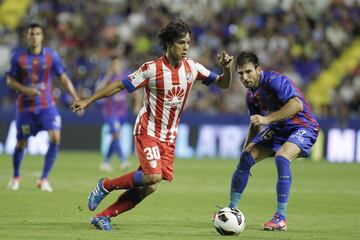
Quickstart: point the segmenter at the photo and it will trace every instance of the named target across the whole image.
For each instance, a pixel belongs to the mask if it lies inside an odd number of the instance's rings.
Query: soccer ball
[[[218,233],[222,235],[237,235],[241,233],[244,229],[246,224],[244,215],[243,214],[239,209],[235,208],[232,208],[226,207],[221,209],[214,215],[213,220],[214,225]]]

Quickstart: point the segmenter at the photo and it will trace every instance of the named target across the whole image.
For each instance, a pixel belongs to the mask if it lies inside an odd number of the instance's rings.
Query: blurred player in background
[[[60,142],[61,118],[55,105],[54,98],[52,92],[52,81],[51,74],[54,73],[59,79],[62,85],[75,101],[79,99],[72,83],[66,74],[58,53],[52,49],[43,46],[44,34],[44,30],[40,24],[32,23],[27,28],[27,48],[20,48],[15,51],[12,57],[10,70],[7,74],[7,82],[8,86],[16,91],[16,111],[17,143],[13,155],[13,167],[14,171],[13,176],[7,187],[12,190],[18,190],[20,182],[20,167],[24,154],[28,139],[31,135],[35,135],[39,131],[44,130],[48,131],[50,141],[48,150],[45,156],[45,160],[42,174],[36,185],[43,191],[53,192],[48,180],[48,176],[52,168],[57,155]]]
[[[269,71],[262,71],[260,67],[258,57],[252,53],[241,52],[236,59],[236,69],[243,84],[248,89],[246,100],[250,116],[250,124],[248,136],[244,146],[244,150],[236,169],[232,176],[229,208],[235,208],[238,206],[240,199],[248,181],[251,167],[256,163],[268,157],[275,155],[275,162],[278,174],[277,187],[277,205],[276,212],[273,219],[263,225],[265,230],[287,230],[286,213],[288,200],[292,179],[290,168],[290,162],[299,157],[309,157],[311,148],[316,141],[319,131],[319,126],[306,100],[295,84],[287,77],[278,73]]]
[[[105,153],[103,162],[100,165],[100,170],[109,172],[113,171],[110,162],[111,156],[115,153],[119,157],[120,163],[120,168],[123,169],[130,167],[130,164],[123,152],[119,141],[121,136],[120,135],[120,130],[121,126],[125,123],[126,117],[128,114],[128,107],[129,97],[127,91],[121,91],[121,92],[105,99],[102,104],[102,110],[105,122],[108,125],[110,133],[112,137],[110,145]],[[123,63],[118,55],[112,55],[110,65],[104,78],[98,87],[99,89],[116,81],[118,81],[126,77],[130,73],[123,70]],[[138,91],[134,93],[134,110],[137,112],[141,109],[141,96]]]
[[[187,24],[181,22],[172,22],[159,31],[158,38],[166,54],[154,60],[144,63],[139,69],[120,81],[116,81],[85,99],[75,102],[72,106],[74,111],[82,110],[98,99],[110,96],[126,88],[130,92],[143,88],[145,92],[144,104],[139,113],[134,128],[135,149],[140,165],[139,169],[114,179],[101,179],[89,196],[88,205],[90,210],[95,210],[102,200],[113,190],[126,189],[113,204],[91,219],[91,224],[102,230],[111,230],[110,218],[118,215],[133,208],[147,196],[156,191],[158,185],[162,179],[169,181],[173,180],[173,165],[175,149],[175,141],[177,134],[180,117],[193,84],[198,80],[206,85],[216,82],[222,88],[228,88],[231,83],[231,68],[233,57],[224,52],[218,55],[218,59],[223,68],[224,73],[220,76],[210,71],[200,64],[188,58],[187,54],[189,49],[191,32]]]

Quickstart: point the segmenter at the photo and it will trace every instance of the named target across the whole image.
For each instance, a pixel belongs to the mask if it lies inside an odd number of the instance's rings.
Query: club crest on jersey
[[[186,75],[186,80],[189,81],[191,80],[192,73],[191,72],[187,72]]]
[[[185,96],[185,90],[179,86],[174,86],[169,90],[168,90],[166,94],[165,99],[166,100],[165,105],[172,107],[173,106],[177,106],[182,104],[183,97]]]

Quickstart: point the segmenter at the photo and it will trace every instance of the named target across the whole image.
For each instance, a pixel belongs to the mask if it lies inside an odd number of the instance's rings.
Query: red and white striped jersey
[[[196,79],[203,82],[207,86],[215,81],[218,75],[205,68],[204,66],[190,59],[183,59],[175,69],[168,62],[167,58],[164,56],[152,61],[144,63],[139,69],[128,76],[128,78],[122,80],[125,87],[130,92],[140,88],[144,88],[144,99],[143,106],[138,114],[134,128],[134,135],[143,134],[154,137],[164,142],[174,142],[177,135],[179,121],[191,89]]]

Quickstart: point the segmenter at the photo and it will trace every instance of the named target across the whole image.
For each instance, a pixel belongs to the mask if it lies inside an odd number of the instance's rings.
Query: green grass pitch
[[[22,179],[20,191],[12,192],[5,188],[12,171],[10,156],[0,154],[0,239],[9,240],[14,239],[73,239],[77,240],[106,239],[157,239],[248,239],[360,239],[360,164],[333,164],[326,162],[313,162],[309,160],[297,160],[292,163],[293,182],[288,210],[288,232],[266,232],[262,230],[262,224],[271,218],[275,208],[275,198],[276,171],[273,159],[266,159],[253,168],[251,177],[240,206],[246,218],[247,224],[244,232],[236,237],[225,237],[218,235],[213,226],[211,219],[212,214],[216,209],[215,205],[225,206],[228,202],[228,192],[231,175],[236,164],[236,160],[189,160],[175,159],[175,177],[172,183],[162,182],[156,192],[131,211],[112,219],[113,232],[104,232],[96,230],[89,225],[89,219],[94,214],[87,209],[87,196],[101,176],[114,177],[123,173],[119,168],[115,158],[112,162],[115,171],[109,174],[98,172],[98,166],[102,157],[96,152],[71,152],[61,151],[50,178],[54,193],[43,193],[34,186],[43,164],[42,157],[25,155],[22,167]],[[113,202],[121,192],[113,192],[100,204],[99,211]],[[136,158],[131,158],[133,167],[137,166]]]

